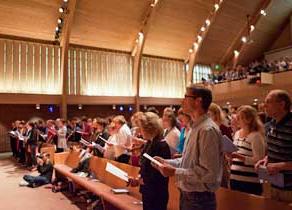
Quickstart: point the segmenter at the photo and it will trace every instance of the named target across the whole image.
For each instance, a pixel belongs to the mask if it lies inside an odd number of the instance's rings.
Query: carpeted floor
[[[61,193],[53,193],[51,190],[51,185],[47,185],[42,187],[37,188],[19,187],[19,183],[22,179],[23,175],[31,173],[25,169],[18,166],[12,158],[2,155],[0,159],[0,178],[1,182],[0,187],[0,210],[53,210],[57,209],[68,210],[84,209],[74,204],[65,194]]]

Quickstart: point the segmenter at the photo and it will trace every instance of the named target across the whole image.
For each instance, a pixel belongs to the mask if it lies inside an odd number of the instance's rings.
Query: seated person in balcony
[[[40,174],[41,175],[36,176],[26,175],[22,178],[25,180],[21,182],[20,185],[20,186],[24,186],[35,187],[43,185],[50,183],[52,178],[53,172],[53,166],[51,162],[50,161],[50,155],[47,153],[42,153],[42,154],[37,156],[37,169]]]
[[[132,186],[136,186],[140,185],[140,191],[142,194],[143,210],[166,210],[168,201],[168,178],[164,177],[152,166],[150,161],[142,156],[140,156],[140,177],[130,178],[128,183]],[[139,129],[140,128],[143,139],[147,141],[143,149],[141,154],[147,153],[151,156],[159,156],[167,159],[171,157],[170,154],[170,150],[168,145],[163,139],[163,129],[159,121],[159,116],[151,112],[147,112],[145,113],[139,114],[138,125]]]

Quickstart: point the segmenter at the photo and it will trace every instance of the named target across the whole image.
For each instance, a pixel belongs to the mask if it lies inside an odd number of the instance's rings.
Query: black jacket
[[[147,159],[143,157],[143,154],[146,153],[153,157],[155,156],[159,156],[165,159],[170,159],[171,157],[170,149],[167,143],[163,140],[162,141],[162,137],[155,137],[152,141],[148,141],[145,146],[141,154],[140,160],[141,170],[140,168],[140,173],[144,183],[143,185],[140,185],[140,192],[143,193],[150,193],[148,192],[157,193],[168,194],[168,178],[162,176],[160,172],[156,169],[152,167],[151,162]]]

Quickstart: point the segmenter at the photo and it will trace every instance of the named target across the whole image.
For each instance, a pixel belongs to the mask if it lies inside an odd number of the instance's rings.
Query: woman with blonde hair
[[[243,105],[237,110],[238,124],[240,128],[234,135],[234,144],[238,147],[238,151],[232,154],[231,177],[230,183],[231,189],[253,194],[260,195],[262,194],[262,186],[259,181],[258,176],[255,171],[254,166],[257,161],[263,159],[265,156],[265,151],[266,149],[264,139],[264,127],[257,114],[257,111],[252,107],[247,105]]]
[[[136,186],[140,185],[140,191],[142,195],[143,207],[144,210],[166,210],[168,201],[168,178],[161,175],[161,173],[152,166],[150,161],[141,155],[140,160],[140,177],[132,178],[129,179],[129,184],[132,186]],[[137,124],[140,129],[143,139],[147,141],[143,149],[141,154],[142,154],[146,153],[152,157],[157,156],[167,159],[171,157],[169,145],[163,139],[163,129],[159,121],[159,117],[154,113],[150,112],[146,112],[138,115]]]
[[[225,120],[224,114],[222,110],[219,105],[215,104],[216,103],[211,103],[211,104],[209,108],[208,113],[211,118],[218,126],[219,127],[222,134],[223,135],[225,135],[231,139],[232,139],[232,129],[224,124],[224,120]]]
[[[216,103],[211,103],[210,108],[209,106],[208,114],[213,121],[217,124],[222,134],[222,135],[226,135],[228,138],[232,140],[232,131],[231,127],[227,127],[224,123],[225,117],[223,112],[219,105],[215,104]],[[230,168],[230,160],[228,156],[228,154],[224,154],[223,169],[223,173],[221,183],[221,187],[229,188]]]

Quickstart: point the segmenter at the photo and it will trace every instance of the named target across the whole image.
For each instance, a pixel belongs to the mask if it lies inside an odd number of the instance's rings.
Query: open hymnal
[[[128,174],[124,171],[119,168],[108,162],[106,166],[105,170],[115,176],[127,182],[129,181]]]
[[[143,156],[144,157],[146,158],[156,165],[160,167],[162,166],[162,162],[161,164],[160,162],[156,160],[152,157],[146,153],[144,153]]]
[[[232,140],[225,135],[223,135],[222,140],[222,151],[228,153],[230,153],[238,151],[238,150],[237,146],[233,144]]]
[[[258,169],[258,176],[260,181],[262,182],[263,180],[267,181],[276,186],[280,187],[284,187],[284,174],[280,173],[279,173],[272,175],[269,174],[266,167],[264,166],[260,166]]]

